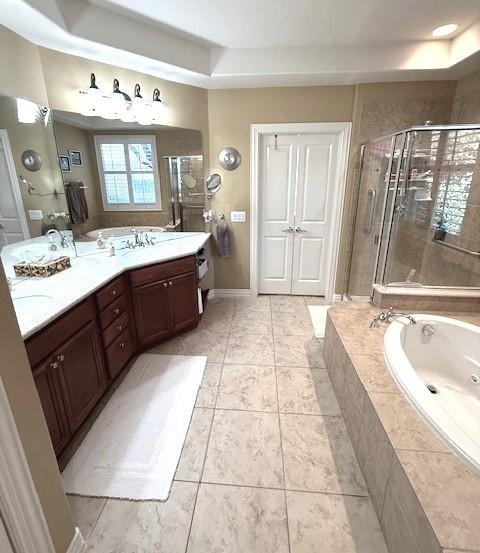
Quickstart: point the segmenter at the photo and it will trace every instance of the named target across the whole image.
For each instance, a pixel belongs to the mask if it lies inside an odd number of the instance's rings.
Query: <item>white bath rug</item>
[[[72,494],[140,500],[167,500],[172,482],[180,456],[207,361],[206,356],[185,356],[150,354],[144,354],[139,356],[122,383],[114,393],[62,474],[65,491]]]
[[[326,324],[327,312],[331,305],[307,305],[314,329],[315,336],[318,338],[324,338],[325,334],[325,328]]]

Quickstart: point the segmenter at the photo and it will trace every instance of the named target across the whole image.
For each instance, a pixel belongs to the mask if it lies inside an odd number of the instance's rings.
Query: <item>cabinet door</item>
[[[167,281],[162,281],[137,287],[133,289],[132,294],[138,342],[140,348],[156,343],[168,335],[170,330],[168,302],[168,285]]]
[[[56,376],[55,372],[58,365],[57,361],[55,366],[51,358],[33,369],[33,376],[40,399],[47,424],[54,449],[57,456],[59,455],[67,444],[71,435],[68,426],[63,404],[59,396],[56,384]]]
[[[68,419],[72,432],[76,431],[92,410],[103,394],[105,387],[105,374],[99,332],[95,322],[91,321],[73,337],[61,346],[54,356],[54,361],[57,360],[60,364],[58,371]]]
[[[198,320],[197,280],[195,273],[189,273],[184,275],[178,276],[168,280],[168,285],[169,308],[170,312],[171,330],[172,334],[195,325]]]

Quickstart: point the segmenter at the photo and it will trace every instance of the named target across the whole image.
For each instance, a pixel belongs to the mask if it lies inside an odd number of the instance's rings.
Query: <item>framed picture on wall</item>
[[[60,155],[59,158],[60,167],[62,172],[71,172],[71,170],[70,157],[65,155]]]
[[[82,166],[82,156],[80,151],[74,150],[69,150],[69,154],[72,167],[73,166]]]

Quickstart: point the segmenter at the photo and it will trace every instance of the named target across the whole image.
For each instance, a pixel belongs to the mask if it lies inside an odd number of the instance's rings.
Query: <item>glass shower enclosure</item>
[[[175,228],[178,231],[204,231],[205,225],[203,214],[205,207],[205,196],[203,166],[203,155],[190,155],[188,156],[172,156],[164,157],[165,169],[170,188],[170,208],[171,216],[170,226]]]
[[[374,140],[362,146],[358,198],[348,286],[348,294],[353,300],[372,296],[373,284],[395,287],[480,287],[480,125],[426,125],[411,128]]]

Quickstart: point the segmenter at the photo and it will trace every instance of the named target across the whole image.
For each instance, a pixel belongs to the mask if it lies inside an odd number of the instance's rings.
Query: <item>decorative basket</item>
[[[17,277],[31,276],[32,277],[48,277],[65,270],[71,267],[70,257],[66,256],[61,257],[48,263],[43,264],[22,262],[18,264],[14,265],[14,270]]]

